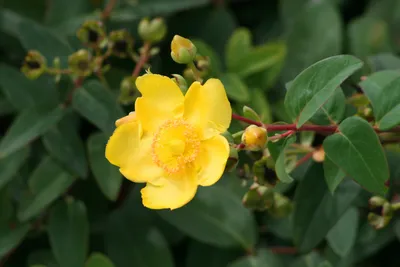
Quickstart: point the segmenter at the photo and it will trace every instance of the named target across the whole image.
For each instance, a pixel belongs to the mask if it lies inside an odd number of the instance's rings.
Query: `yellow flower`
[[[193,199],[199,186],[210,186],[217,182],[223,174],[230,150],[228,142],[221,134],[230,126],[232,110],[223,85],[218,79],[210,79],[203,85],[195,81],[184,96],[178,86],[169,77],[153,74],[146,74],[136,79],[136,85],[142,96],[137,99],[135,105],[135,113],[127,116],[118,121],[116,130],[110,138],[106,148],[106,158],[114,165],[120,167],[120,172],[128,179],[134,182],[147,184],[141,191],[144,206],[154,209],[175,209],[181,207]]]

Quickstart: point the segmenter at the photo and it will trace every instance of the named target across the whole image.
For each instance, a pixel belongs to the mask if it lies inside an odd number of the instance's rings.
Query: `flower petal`
[[[199,170],[197,183],[202,186],[209,186],[214,184],[220,179],[223,174],[229,155],[230,150],[228,142],[224,136],[217,135],[209,139],[202,142],[201,146],[201,150],[196,161],[196,165]]]
[[[155,209],[171,209],[171,210],[179,208],[183,206],[193,199],[196,193],[197,189],[196,176],[193,171],[188,171],[184,176],[180,177],[163,177],[156,181],[160,184],[154,185],[149,183],[141,190],[143,205],[148,208]]]
[[[143,182],[153,181],[163,174],[163,170],[156,165],[152,160],[150,151],[151,149],[152,138],[149,136],[143,136],[139,122],[134,121],[129,123],[123,124],[118,127],[110,138],[106,147],[106,157],[109,161],[112,164],[120,167],[120,172],[129,180],[140,183]]]
[[[179,87],[168,77],[155,74],[146,74],[136,79],[136,86],[143,96],[136,100],[135,106],[135,110],[137,118],[141,122],[144,131],[154,132],[163,121],[182,116],[183,110],[184,97]]]
[[[232,113],[231,107],[227,97],[225,89],[222,83],[217,79],[209,79],[203,86],[198,82],[193,83],[188,90],[185,97],[184,108],[184,118],[185,118],[200,129],[204,129],[204,139],[209,138],[216,134],[226,131],[230,125]]]

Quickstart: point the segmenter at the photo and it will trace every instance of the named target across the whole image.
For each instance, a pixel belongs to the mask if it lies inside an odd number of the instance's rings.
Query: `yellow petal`
[[[217,135],[207,140],[204,140],[201,145],[201,149],[195,164],[199,170],[198,177],[198,184],[202,186],[209,186],[215,184],[221,177],[224,171],[229,155],[230,148],[228,142],[224,136]]]
[[[179,87],[168,77],[155,74],[146,74],[137,78],[136,83],[138,90],[142,93],[142,97],[137,99],[135,105],[135,110],[137,118],[141,123],[144,131],[154,132],[162,122],[168,119],[176,118],[182,116],[183,110],[184,97]]]
[[[118,127],[123,124],[132,122],[136,120],[136,116],[135,112],[130,112],[128,115],[123,117],[119,119],[115,122],[115,126]]]
[[[119,167],[122,174],[128,179],[134,182],[142,182],[153,181],[163,174],[163,170],[154,164],[151,157],[151,146],[152,140],[150,136],[143,136],[139,122],[134,121],[134,122],[122,124],[118,127],[110,138],[106,147],[106,157],[110,163]]]
[[[199,129],[203,129],[204,139],[209,138],[216,134],[226,131],[229,126],[231,121],[232,111],[223,84],[217,79],[209,79],[203,86],[198,82],[193,83],[188,90],[185,97],[184,108],[184,118],[185,118],[194,125],[196,125]]]
[[[171,178],[165,177],[157,180],[158,184],[156,185],[149,183],[141,190],[143,205],[151,209],[171,209],[171,210],[179,208],[183,206],[193,199],[196,193],[197,189],[196,176],[193,171],[187,171],[186,174],[180,177],[175,177]]]

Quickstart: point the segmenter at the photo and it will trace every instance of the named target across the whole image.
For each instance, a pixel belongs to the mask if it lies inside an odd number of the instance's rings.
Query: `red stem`
[[[132,74],[133,77],[138,77],[139,74],[144,64],[148,61],[149,57],[149,53],[151,46],[152,45],[148,42],[145,42],[143,47],[143,51],[140,58],[133,71]]]
[[[108,18],[111,14],[111,13],[115,6],[118,1],[119,0],[109,0],[109,1],[107,5],[103,11],[101,15],[101,19],[104,20]]]
[[[269,249],[272,253],[279,254],[297,254],[298,252],[298,250],[294,247],[270,247]]]
[[[291,131],[289,130],[296,131],[310,131],[328,133],[334,133],[338,131],[338,127],[336,126],[331,126],[309,125],[304,125],[299,128],[296,127],[296,124],[277,125],[265,124],[246,118],[236,114],[232,114],[232,118],[249,124],[253,124],[261,127],[265,127],[268,131]],[[400,127],[394,127],[394,128],[384,131],[374,128],[374,129],[377,133],[388,132],[400,132]]]
[[[297,161],[296,164],[296,168],[308,161],[308,159],[310,159],[313,155],[314,152],[312,151],[308,153]]]

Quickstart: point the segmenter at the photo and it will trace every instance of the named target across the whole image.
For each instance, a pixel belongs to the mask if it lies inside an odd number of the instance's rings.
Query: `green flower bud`
[[[190,84],[195,81],[196,81],[196,79],[192,69],[190,68],[186,68],[183,72],[183,76],[187,81]]]
[[[393,210],[392,206],[387,200],[383,198],[378,196],[373,196],[369,201],[369,207],[370,211],[368,215],[368,221],[370,225],[377,229],[381,229],[385,227],[389,223],[393,216]]]
[[[41,53],[35,50],[31,50],[33,51],[29,51],[25,58],[21,68],[21,70],[25,75],[27,77],[30,79],[36,79],[39,77],[46,71],[47,67],[46,59],[44,57]]]
[[[249,191],[244,195],[244,196],[242,200],[243,205],[250,209],[261,211],[267,210],[273,206],[274,199],[274,195],[273,190],[268,187],[264,186],[261,186],[255,183],[250,187]]]
[[[156,18],[151,20],[151,21],[147,18],[145,18],[140,21],[138,28],[138,32],[141,38],[145,41],[153,43],[156,43],[162,40],[165,36],[167,31],[167,27],[164,20],[161,18]]]
[[[279,193],[274,193],[274,201],[273,205],[269,211],[270,214],[275,217],[280,218],[288,216],[292,211],[293,210],[293,206],[290,200],[285,196]]]
[[[267,141],[267,131],[265,128],[254,125],[249,125],[245,130],[242,136],[242,142],[245,146],[247,150],[256,151],[261,150],[264,148]]]
[[[125,30],[117,30],[117,31],[110,32],[108,45],[114,55],[121,58],[125,58],[131,54],[133,50],[133,46],[134,42],[133,38],[129,32]]]
[[[269,163],[269,162],[273,161],[272,157],[268,156],[270,157],[264,157],[254,163],[252,168],[254,176],[255,181],[259,184],[264,185],[271,187],[275,186],[278,180],[276,174],[273,169],[274,168],[270,168]]]
[[[68,61],[69,68],[70,68],[73,73],[79,76],[85,77],[91,75],[93,68],[92,57],[89,51],[84,49],[81,49],[69,56]]]
[[[80,41],[86,45],[92,47],[100,47],[100,45],[105,38],[106,34],[103,23],[100,21],[86,21],[79,29],[77,32],[77,36]]]
[[[136,78],[131,76],[129,76],[124,78],[121,82],[120,89],[119,102],[123,104],[124,105],[128,105],[134,103],[136,99],[136,83],[135,85]]]
[[[178,35],[175,35],[171,43],[171,56],[173,60],[177,63],[182,64],[187,64],[192,62],[195,58],[197,53],[197,49],[191,41]]]
[[[210,61],[209,57],[201,56],[196,56],[196,67],[202,72],[207,72],[210,66]]]
[[[172,74],[172,76],[175,77],[171,79],[179,86],[180,90],[181,88],[182,93],[186,93],[187,89],[188,91],[188,86],[186,81],[184,77],[178,74]]]

